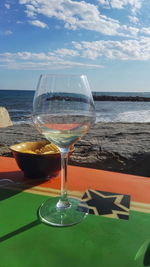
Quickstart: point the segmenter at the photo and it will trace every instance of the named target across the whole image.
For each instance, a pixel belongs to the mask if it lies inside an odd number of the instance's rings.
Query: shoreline
[[[83,137],[80,141],[75,144],[75,152],[70,156],[69,160],[69,164],[79,166],[125,173],[137,175],[142,176],[150,177],[150,123],[103,123],[99,122],[94,125],[90,130],[88,134]],[[31,124],[17,124],[4,128],[0,128],[0,155],[5,156],[12,157],[12,154],[8,146],[18,143],[26,141],[32,141],[41,140],[45,138],[40,134],[37,131]]]

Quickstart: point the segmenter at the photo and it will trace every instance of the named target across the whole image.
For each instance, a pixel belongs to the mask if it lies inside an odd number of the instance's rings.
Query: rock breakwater
[[[94,95],[93,97],[95,101],[128,101],[132,102],[130,101],[135,102],[150,102],[150,97],[134,96],[118,96],[102,95]]]

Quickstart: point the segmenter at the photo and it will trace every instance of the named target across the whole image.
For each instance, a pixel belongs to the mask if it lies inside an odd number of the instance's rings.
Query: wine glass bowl
[[[80,222],[85,217],[89,210],[84,207],[83,211],[79,211],[78,207],[80,203],[80,200],[68,198],[67,193],[67,165],[69,148],[86,134],[91,126],[95,121],[95,109],[92,95],[86,75],[57,75],[49,74],[47,75],[41,75],[38,84],[33,103],[33,122],[38,131],[45,136],[45,138],[55,144],[59,148],[61,155],[61,194],[60,198],[52,198],[43,203],[39,209],[39,216],[42,221],[48,224],[59,226],[65,226],[74,224]]]

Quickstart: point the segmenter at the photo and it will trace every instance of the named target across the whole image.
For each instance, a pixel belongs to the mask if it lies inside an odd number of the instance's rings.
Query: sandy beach
[[[97,123],[90,129],[89,133],[80,140],[75,146],[75,151],[72,155],[69,160],[69,164],[99,169],[108,170],[116,172],[120,172],[150,177],[150,123]],[[32,125],[28,124],[18,124],[4,128],[0,128],[0,155],[12,157],[9,146],[19,142],[28,141],[40,140],[45,139],[37,131]]]

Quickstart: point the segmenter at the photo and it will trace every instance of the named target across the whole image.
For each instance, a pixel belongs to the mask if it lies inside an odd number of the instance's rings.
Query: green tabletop
[[[49,197],[29,193],[21,192],[5,189],[0,189],[0,238],[0,267],[59,267],[89,266],[98,267],[110,267],[108,266],[119,267],[150,266],[150,236],[149,232],[150,226],[150,214],[133,211],[130,211],[129,220],[106,218],[101,216],[89,215],[82,223],[69,227],[59,228],[46,225],[39,222],[37,216],[37,209],[42,202]]]

